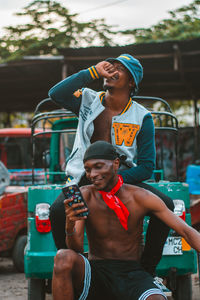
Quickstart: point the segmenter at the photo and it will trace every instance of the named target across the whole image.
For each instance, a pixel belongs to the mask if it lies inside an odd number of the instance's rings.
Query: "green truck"
[[[51,293],[51,283],[54,258],[57,250],[51,232],[51,226],[49,218],[49,208],[60,192],[66,180],[65,169],[68,159],[72,149],[78,121],[76,116],[70,112],[63,109],[57,109],[46,112],[40,112],[42,105],[46,105],[51,99],[47,98],[40,103],[37,108],[32,121],[33,166],[32,175],[32,180],[33,184],[29,187],[28,194],[28,235],[24,261],[26,279],[28,279],[28,300],[44,300],[46,293]],[[174,213],[191,225],[190,205],[188,185],[178,181],[177,162],[177,145],[178,123],[167,102],[160,98],[144,97],[136,97],[138,102],[139,101],[150,109],[154,120],[156,131],[156,143],[157,153],[156,168],[153,177],[147,182],[169,196],[174,200],[175,208]],[[179,236],[171,229],[163,251],[163,256],[157,268],[157,276],[164,278],[167,285],[172,291],[174,300],[192,300],[192,295],[191,274],[197,272],[197,258],[196,253],[187,243],[184,239]],[[36,141],[42,133],[34,131],[39,123],[44,130],[44,134],[51,134],[50,149],[43,153],[43,158],[45,177],[45,184],[41,185],[35,184],[34,179],[34,172],[35,158],[37,155],[37,150],[35,146]],[[144,242],[146,229],[148,225],[148,216],[144,221]],[[84,252],[88,251],[87,237],[85,235],[84,244]],[[160,108],[155,110],[155,107]]]

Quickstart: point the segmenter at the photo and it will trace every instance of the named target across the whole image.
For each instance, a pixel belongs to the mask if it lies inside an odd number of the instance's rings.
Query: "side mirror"
[[[45,169],[50,167],[50,150],[48,149],[44,151],[43,154],[42,158],[43,164],[43,165]]]

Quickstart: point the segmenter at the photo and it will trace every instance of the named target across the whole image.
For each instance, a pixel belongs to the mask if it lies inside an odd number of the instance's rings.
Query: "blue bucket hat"
[[[119,57],[115,58],[109,58],[105,60],[109,62],[117,61],[123,64],[129,71],[133,77],[136,87],[136,91],[138,90],[139,84],[141,81],[143,77],[143,68],[139,61],[140,60],[138,60],[129,54],[121,54]]]

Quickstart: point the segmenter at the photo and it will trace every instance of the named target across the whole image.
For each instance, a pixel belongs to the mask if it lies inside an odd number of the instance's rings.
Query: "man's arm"
[[[87,210],[80,207],[84,205],[85,204],[73,204],[71,207],[67,204],[73,200],[71,199],[66,199],[64,202],[65,207],[66,221],[65,227],[66,237],[66,243],[67,247],[79,253],[83,253],[84,252],[83,245],[84,237],[84,233],[85,219],[88,217],[78,217],[77,215],[82,212],[86,211]],[[79,209],[77,210],[74,209],[78,207]]]
[[[144,118],[142,127],[139,134],[138,133],[137,142],[137,149],[138,153],[137,162],[137,166],[126,170],[120,171],[119,172],[120,175],[122,175],[124,182],[127,183],[132,184],[143,181],[150,178],[154,169],[155,165],[155,158],[156,154],[155,147],[155,131],[152,116],[149,114]]]
[[[99,74],[94,66],[91,67],[70,76],[58,83],[49,90],[49,97],[51,97],[53,101],[57,103],[62,107],[68,109],[73,112],[78,116],[81,102],[82,91],[81,89],[94,80],[99,78]]]
[[[48,95],[57,103],[62,107],[68,109],[73,112],[78,116],[81,102],[82,94],[82,88],[86,86],[91,82],[102,77],[106,77],[108,78],[114,76],[116,72],[113,67],[113,65],[106,61],[102,61],[95,66],[92,66],[88,68],[70,76],[58,83],[50,89]]]
[[[160,219],[171,228],[173,229],[185,239],[191,247],[200,252],[200,235],[195,229],[190,226],[180,218],[168,209],[162,200],[156,196],[146,191],[145,192],[147,196],[142,196],[139,201],[141,201],[142,206],[143,205]]]

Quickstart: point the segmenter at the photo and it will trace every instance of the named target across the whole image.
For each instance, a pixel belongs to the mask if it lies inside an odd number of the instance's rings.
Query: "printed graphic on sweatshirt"
[[[115,134],[115,139],[116,145],[117,145],[121,146],[124,141],[124,145],[128,147],[131,147],[133,143],[137,133],[139,131],[140,127],[140,125],[125,123],[115,123],[117,122],[113,123],[113,126]]]
[[[83,106],[79,113],[79,117],[80,117],[84,120],[82,121],[86,121],[88,119],[88,115],[91,115],[92,113],[92,112],[91,108],[86,106],[87,105],[83,105]]]

